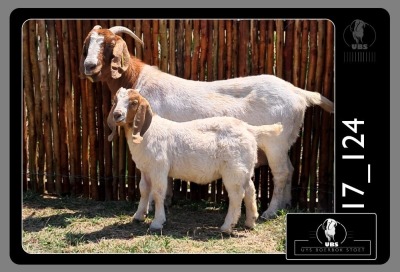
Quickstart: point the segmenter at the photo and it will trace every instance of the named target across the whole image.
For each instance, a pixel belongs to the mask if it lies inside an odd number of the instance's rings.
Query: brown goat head
[[[81,78],[89,78],[92,82],[101,81],[105,81],[110,76],[115,79],[120,77],[122,72],[126,70],[129,65],[130,55],[125,42],[122,38],[108,29],[103,29],[99,26],[95,26],[89,33],[85,39],[80,60],[80,64],[79,68]]]
[[[117,125],[123,126],[127,126],[132,127],[132,137],[134,143],[140,143],[143,139],[142,137],[150,126],[153,114],[150,106],[148,101],[143,97],[139,94],[138,90],[132,89],[126,89],[121,87],[117,92],[113,99],[113,106],[109,113],[107,120],[109,126],[112,131],[108,138],[110,142],[114,137]]]

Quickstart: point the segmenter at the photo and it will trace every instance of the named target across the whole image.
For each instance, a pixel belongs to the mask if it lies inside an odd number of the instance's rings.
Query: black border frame
[[[137,18],[180,19],[216,19],[211,14],[218,13],[218,18],[269,19],[330,19],[335,25],[336,36],[335,53],[335,110],[335,154],[340,155],[345,151],[340,146],[342,138],[349,133],[340,121],[357,119],[366,121],[365,130],[366,137],[365,146],[365,156],[374,167],[372,173],[380,172],[377,181],[366,188],[365,199],[365,213],[374,213],[378,214],[377,261],[353,260],[327,260],[299,261],[286,259],[284,254],[208,254],[206,259],[191,258],[198,254],[156,254],[166,255],[161,264],[325,264],[383,264],[389,259],[390,237],[389,225],[390,203],[389,195],[390,191],[389,161],[390,119],[389,104],[390,100],[389,73],[390,19],[389,14],[385,9],[377,8],[334,8],[330,9],[314,8],[287,9],[281,8],[266,9],[208,8],[163,9],[155,8],[126,9],[78,8],[17,8],[10,14],[10,71],[20,71],[22,66],[21,29],[24,22],[29,19],[41,18],[46,19],[87,19],[110,18],[133,19]],[[126,256],[126,254],[110,254],[109,258],[99,257],[105,254],[29,254],[24,251],[21,244],[22,238],[22,206],[21,183],[15,180],[10,180],[10,257],[17,264],[155,264],[153,254],[138,254],[141,256]],[[353,20],[358,18],[366,21],[375,27],[378,39],[373,48],[378,54],[376,65],[343,64],[343,53],[348,49],[341,38],[341,33]],[[357,183],[362,183],[359,166],[351,164],[335,157],[335,187],[340,188],[342,180],[351,172]],[[15,122],[15,112],[21,113],[21,105],[14,103],[13,109],[10,113],[10,146],[21,146],[21,134],[21,123]],[[20,73],[10,73],[10,101],[21,100],[22,79]],[[344,210],[338,205],[344,201],[336,194],[336,212],[356,213],[361,210],[351,209]],[[21,176],[22,170],[10,163],[10,176]],[[10,152],[10,159],[21,161],[21,152]]]

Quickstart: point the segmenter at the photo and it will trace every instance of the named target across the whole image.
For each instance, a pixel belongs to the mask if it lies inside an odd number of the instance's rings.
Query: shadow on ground
[[[100,230],[87,233],[77,233],[67,232],[66,239],[72,244],[83,242],[96,242],[102,239],[131,239],[135,237],[149,235],[158,235],[169,236],[172,238],[188,238],[200,241],[206,241],[210,239],[226,239],[230,237],[241,237],[241,232],[244,231],[244,212],[234,232],[230,235],[223,234],[218,230],[223,223],[227,210],[224,205],[216,207],[210,205],[203,202],[189,202],[176,204],[169,208],[167,215],[167,221],[161,233],[150,233],[149,228],[153,214],[149,214],[148,218],[145,222],[127,221],[127,217],[132,218],[137,207],[137,203],[122,201],[111,201],[103,202],[79,198],[66,197],[62,198],[55,197],[35,196],[30,196],[23,199],[23,209],[32,210],[23,220],[23,230],[26,232],[39,232],[47,226],[59,228],[67,228],[71,223],[71,217],[76,218],[83,218],[84,220],[97,219],[98,221],[105,220],[109,218],[126,218],[123,220],[106,226]],[[41,216],[35,216],[36,212],[42,211],[45,209],[49,209],[53,210],[51,215]]]

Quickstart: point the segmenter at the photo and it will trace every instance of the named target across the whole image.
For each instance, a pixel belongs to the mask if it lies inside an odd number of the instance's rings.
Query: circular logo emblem
[[[346,240],[347,234],[346,227],[345,229],[344,225],[334,219],[330,218],[327,218],[323,223],[319,225],[316,231],[316,236],[319,242],[324,245],[328,247],[336,246],[336,247],[340,245]]]
[[[348,46],[355,50],[363,50],[367,49],[372,46],[375,42],[376,38],[376,33],[374,28],[369,24],[361,20],[357,19],[345,28],[343,34],[343,38],[347,46]]]

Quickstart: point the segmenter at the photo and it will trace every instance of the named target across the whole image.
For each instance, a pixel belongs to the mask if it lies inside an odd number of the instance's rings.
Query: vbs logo
[[[333,219],[329,218],[319,225],[316,231],[316,237],[320,243],[326,247],[339,247],[346,240],[347,234],[346,228],[339,222]]]
[[[344,40],[346,44],[354,50],[366,50],[373,45],[376,39],[376,33],[374,28],[369,24],[361,20],[357,19],[345,28],[343,35]]]
[[[376,214],[346,214],[342,213],[334,214],[323,214],[306,213],[302,214],[287,214],[287,235],[286,248],[287,250],[286,259],[314,259],[318,260],[327,259],[376,259]]]

